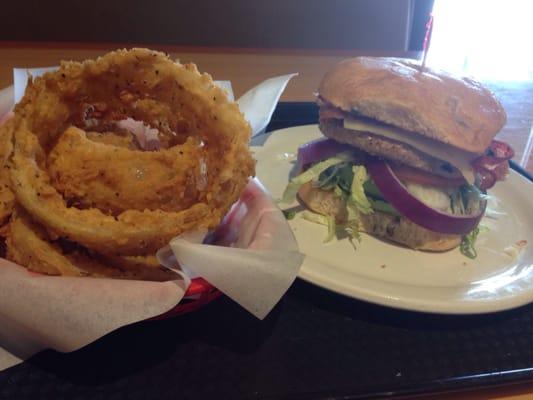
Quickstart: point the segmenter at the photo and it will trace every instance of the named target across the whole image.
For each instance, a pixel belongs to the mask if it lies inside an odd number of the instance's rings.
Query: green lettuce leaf
[[[351,219],[353,220],[348,220],[346,224],[343,227],[345,231],[351,240],[355,239],[359,242],[361,242],[361,239],[359,229],[359,220],[357,219]]]
[[[479,234],[480,230],[479,225],[469,233],[463,237],[460,246],[460,250],[462,254],[469,258],[474,259],[477,257],[477,252],[475,248],[475,243]]]
[[[401,216],[401,215],[390,203],[377,199],[375,200],[371,198],[369,200],[371,204],[373,210],[383,212],[392,215],[397,216]]]
[[[287,220],[293,220],[296,215],[296,210],[290,209],[286,209],[288,210],[282,210],[282,212],[284,216]]]
[[[373,213],[374,209],[398,215],[397,211],[388,203],[378,198],[368,197],[364,190],[375,186],[369,176],[364,166],[353,164],[351,153],[345,152],[315,165],[300,175],[292,179],[285,191],[281,203],[293,202],[300,187],[304,184],[313,181],[313,185],[323,190],[330,190],[338,197],[344,198],[346,202],[347,220],[344,224],[337,224],[333,216],[326,216],[309,211],[304,211],[302,217],[308,221],[320,224],[328,227],[328,235],[323,242],[328,242],[337,236],[337,232],[344,232],[352,239],[361,240],[359,229],[360,223],[360,215]],[[370,197],[373,193],[368,193]]]
[[[363,186],[366,194],[372,197],[382,200],[384,200],[384,198],[372,179],[370,178],[365,182]]]
[[[348,196],[347,205],[349,207],[354,207],[363,214],[369,214],[373,212],[370,202],[365,193],[363,185],[369,178],[365,166],[354,165],[352,168],[353,172],[353,178],[351,186],[351,192],[349,198]]]
[[[490,231],[489,227],[482,224],[480,224],[469,233],[463,237],[460,245],[460,249],[461,253],[467,257],[474,259],[477,257],[477,252],[475,248],[475,244],[480,233],[484,233]]]
[[[333,216],[327,216],[309,211],[305,211],[302,213],[302,217],[307,220],[318,224],[323,225],[328,227],[328,233],[326,237],[323,242],[325,243],[329,242],[337,236],[337,232],[342,230],[348,235],[350,239],[356,239],[360,242],[360,235],[359,231],[358,220],[349,221],[344,224],[337,224]]]
[[[327,216],[309,211],[304,211],[303,215],[302,213],[303,218],[311,222],[327,226],[328,228],[328,233],[325,239],[324,238],[324,243],[330,242],[336,235],[337,225],[334,216]]]
[[[350,152],[344,152],[338,154],[335,156],[318,163],[313,166],[301,174],[292,179],[287,186],[280,201],[281,203],[290,204],[295,200],[297,193],[301,186],[319,177],[321,173],[331,166],[353,160],[353,154]]]

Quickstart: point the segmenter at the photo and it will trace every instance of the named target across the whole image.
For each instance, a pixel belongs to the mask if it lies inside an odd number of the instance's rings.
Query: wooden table
[[[249,88],[269,77],[295,72],[299,73],[297,79],[292,80],[282,97],[282,101],[313,101],[316,88],[325,71],[342,59],[360,54],[356,52],[269,50],[251,49],[244,50],[230,49],[184,48],[173,48],[157,46],[149,46],[167,52],[184,62],[195,62],[201,71],[208,72],[216,79],[231,81],[237,98]],[[533,81],[525,82],[486,82],[503,103],[508,115],[508,122],[498,137],[512,145],[516,153],[514,160],[528,171],[533,174]],[[57,65],[60,60],[81,60],[95,57],[113,49],[124,46],[117,45],[61,44],[29,44],[0,42],[0,88],[12,85],[12,68],[17,67],[40,67]],[[495,399],[518,400],[533,399],[533,385],[519,385],[457,393],[441,394],[419,397],[423,399],[443,400],[448,399]]]

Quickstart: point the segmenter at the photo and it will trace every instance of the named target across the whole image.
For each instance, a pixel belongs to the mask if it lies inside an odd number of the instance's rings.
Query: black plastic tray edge
[[[410,398],[414,396],[431,395],[435,395],[447,393],[457,393],[458,396],[467,391],[520,386],[529,383],[533,383],[533,368],[526,368],[522,369],[509,371],[496,371],[491,373],[438,380],[427,382],[418,382],[407,385],[401,385],[394,387],[382,387],[371,386],[364,388],[359,388],[357,392],[347,389],[343,391],[338,391],[303,393],[286,397],[273,397],[272,399],[280,400],[284,399],[291,400],[350,400],[387,398],[391,397]]]

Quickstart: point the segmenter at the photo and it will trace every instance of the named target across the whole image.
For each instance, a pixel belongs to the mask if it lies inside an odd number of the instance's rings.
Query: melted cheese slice
[[[351,130],[367,132],[406,144],[426,154],[435,158],[449,163],[458,169],[469,184],[472,185],[476,179],[470,162],[479,155],[460,150],[449,145],[421,136],[419,136],[391,126],[380,123],[376,121],[344,118],[344,128]]]

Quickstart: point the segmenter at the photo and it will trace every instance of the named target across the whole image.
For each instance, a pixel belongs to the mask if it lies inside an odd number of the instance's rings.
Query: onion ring
[[[14,209],[15,203],[15,197],[11,188],[10,173],[9,166],[7,165],[7,161],[12,152],[13,148],[12,140],[14,123],[12,121],[12,116],[10,112],[0,123],[0,237],[5,238],[8,228],[9,219]]]
[[[71,127],[60,137],[47,158],[48,171],[54,187],[68,200],[74,200],[73,204],[80,205],[86,208],[95,207],[107,214],[118,214],[129,209],[142,210],[147,209],[151,210],[178,211],[189,208],[201,197],[197,187],[201,173],[199,160],[203,158],[202,149],[196,146],[178,146],[154,152],[136,151],[113,145],[108,145],[88,139],[83,130]]]
[[[13,191],[11,190],[11,186],[9,169],[5,165],[0,171],[0,226],[4,225],[9,219],[13,211],[15,204],[15,197]]]
[[[86,138],[94,142],[125,148],[132,150],[141,150],[140,146],[138,142],[133,135],[129,133],[117,132],[86,132]]]
[[[153,254],[173,237],[188,230],[215,227],[237,199],[249,177],[254,174],[254,163],[248,148],[250,128],[235,104],[228,101],[223,91],[215,86],[208,74],[200,75],[194,65],[182,65],[172,61],[162,53],[141,49],[109,53],[95,61],[63,63],[59,70],[30,81],[23,99],[16,107],[13,128],[15,145],[11,159],[11,178],[17,201],[35,221],[43,226],[52,238],[62,238],[79,244],[91,250],[108,255],[140,255]],[[69,135],[76,129],[94,128],[106,130],[116,122],[126,118],[133,118],[159,130],[162,147],[170,152],[179,151],[196,155],[201,151],[205,161],[205,181],[191,194],[183,189],[184,197],[182,202],[157,204],[156,208],[123,208],[111,206],[99,210],[100,199],[89,199],[82,209],[73,206],[54,185],[54,180],[47,168],[48,155],[61,140],[63,135]],[[112,146],[119,150],[135,153],[139,152]],[[198,177],[193,177],[194,184],[199,184]],[[93,142],[94,147],[101,148],[99,143]],[[174,166],[177,176],[181,172]],[[115,163],[113,157],[107,162]]]
[[[104,277],[126,279],[135,279],[155,281],[163,281],[179,279],[179,275],[169,270],[156,266],[130,260],[109,260],[104,264],[97,259],[79,251],[65,253],[58,244],[49,241],[43,229],[33,222],[23,213],[16,213],[11,221],[6,242],[8,259],[25,266],[31,271],[51,275]]]

